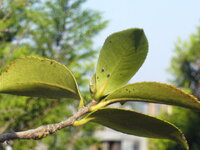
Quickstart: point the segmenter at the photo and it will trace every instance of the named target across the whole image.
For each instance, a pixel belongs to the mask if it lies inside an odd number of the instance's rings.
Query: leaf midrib
[[[132,101],[141,102],[141,101],[143,102],[163,104],[177,106],[181,106],[187,108],[189,107],[185,106],[183,105],[185,104],[180,104],[175,102],[177,101],[173,101],[172,103],[165,101],[163,101],[163,102],[158,99],[155,98],[153,99],[135,97],[133,98],[117,98],[105,100],[104,100],[101,102],[106,104],[105,105],[113,104],[114,103],[124,101]],[[200,107],[200,102],[198,101],[194,101],[194,102],[199,104],[197,107],[195,107],[197,111],[200,111]],[[193,107],[192,107],[188,106],[193,109],[195,108]],[[196,105],[193,105],[195,106],[196,106]]]
[[[49,86],[51,86],[62,89],[69,91],[74,94],[75,94],[77,93],[73,90],[69,88],[67,88],[63,86],[56,84],[52,84],[39,81],[36,81],[32,82],[17,82],[14,84],[22,84],[33,85],[37,83]],[[0,91],[1,91],[1,90],[0,89]]]

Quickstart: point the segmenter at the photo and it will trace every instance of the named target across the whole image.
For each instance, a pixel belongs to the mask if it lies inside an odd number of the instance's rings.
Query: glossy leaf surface
[[[127,30],[115,33],[109,36],[106,40],[101,50],[100,55],[98,61],[96,72],[96,91],[95,98],[98,99],[106,95],[114,90],[120,86],[121,86],[127,83],[138,70],[140,68],[144,61],[146,57],[148,49],[148,43],[145,35],[142,29],[129,29]]]
[[[76,82],[71,72],[63,65],[53,60],[43,58],[31,57],[26,57],[24,58],[18,59],[8,66],[6,70],[0,75],[0,92],[3,93],[18,95],[25,96],[43,97],[50,98],[67,98],[80,99],[79,91],[78,91]]]
[[[124,133],[139,136],[153,138],[157,138],[168,139],[173,140],[181,144],[186,149],[188,149],[187,141],[186,141],[184,136],[180,130],[176,127],[174,125],[162,120],[137,112],[129,110],[116,108],[103,108],[89,114],[87,117],[80,121],[81,123],[85,123],[88,121],[90,121],[98,123],[113,129]],[[75,121],[75,125],[79,124],[78,120],[76,123]]]
[[[162,83],[154,82],[138,82],[140,83],[129,84],[123,87],[118,89],[111,94],[103,100],[103,102],[110,103],[116,102],[135,101],[142,101],[147,102],[158,103],[174,105],[180,106],[193,109],[200,111],[200,103],[197,98],[189,94],[188,94],[182,90],[177,88],[174,86]]]

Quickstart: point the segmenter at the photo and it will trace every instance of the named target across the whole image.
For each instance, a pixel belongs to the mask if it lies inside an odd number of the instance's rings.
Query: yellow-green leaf
[[[127,83],[138,70],[140,68],[144,61],[146,57],[148,49],[148,43],[145,35],[142,29],[130,29],[115,33],[111,35],[106,39],[104,44],[101,50],[100,55],[98,61],[96,72],[96,90],[95,99],[99,99],[104,96],[108,94],[117,88]]]
[[[177,142],[180,144],[187,150],[189,149],[188,146],[187,142],[183,134],[177,127],[172,124],[154,117],[137,112],[130,110],[115,108],[102,108],[89,114],[84,118],[81,120],[75,122],[74,125],[76,126],[84,124],[90,121],[98,123],[113,129],[124,133],[139,136],[153,138],[169,139]]]
[[[0,93],[4,93],[25,96],[43,97],[50,98],[66,98],[81,99],[77,86],[75,79],[69,69],[63,65],[53,60],[48,59],[44,58],[32,57],[26,57],[24,58],[18,59],[8,66],[0,76]]]
[[[141,101],[146,102],[159,103],[173,105],[180,106],[200,111],[200,103],[197,98],[187,93],[182,90],[177,88],[174,86],[162,83],[152,82],[138,82],[140,83],[129,84],[123,87],[118,89],[105,98],[102,102],[106,105],[112,103],[116,102],[135,101]]]
[[[90,80],[89,86],[91,95],[93,96],[94,92],[95,93],[96,79],[96,74],[92,75],[92,76]]]

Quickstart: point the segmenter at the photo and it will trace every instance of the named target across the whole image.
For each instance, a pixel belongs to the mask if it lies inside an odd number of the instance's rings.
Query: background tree
[[[171,63],[170,71],[174,78],[173,77],[172,83],[181,88],[192,93],[194,95],[200,99],[200,27],[198,27],[196,33],[191,35],[188,41],[184,42],[183,42],[179,40],[175,48],[176,56],[173,57]],[[160,115],[164,118],[172,122],[176,125],[180,127],[183,131],[189,143],[190,147],[191,150],[199,150],[200,148],[200,125],[199,127],[200,121],[200,113],[185,109],[173,107],[173,112],[172,114],[168,114],[164,112]],[[171,142],[166,140],[151,140],[150,143],[150,149],[161,150],[181,150],[181,148],[174,143]]]
[[[5,0],[0,2],[0,55],[0,70],[2,70],[4,65],[8,63],[12,60],[24,56],[41,56],[54,59],[68,66],[74,73],[78,82],[82,87],[83,92],[89,88],[84,86],[87,80],[85,77],[91,74],[91,69],[94,65],[93,60],[96,54],[96,50],[94,50],[93,45],[92,38],[100,32],[106,26],[107,22],[102,20],[100,13],[92,10],[84,10],[81,6],[86,0]],[[17,97],[4,95],[0,97],[0,132],[11,129],[17,131],[35,127],[39,125],[57,122],[62,120],[72,114],[78,103],[71,102],[68,106],[69,101],[63,100],[45,100],[38,98]],[[78,129],[65,129],[59,132],[59,134],[53,135],[39,142],[46,143],[49,149],[55,149],[59,150],[70,149],[83,149],[95,141],[91,138],[93,125],[85,126],[78,135]],[[38,141],[15,141],[12,145],[14,149],[32,149],[37,145]]]

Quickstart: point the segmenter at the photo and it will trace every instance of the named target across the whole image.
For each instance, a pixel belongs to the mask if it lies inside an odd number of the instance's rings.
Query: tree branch
[[[10,125],[15,121],[12,119],[8,121],[7,121],[5,125],[2,127],[0,127],[0,134],[2,134],[9,126]]]
[[[79,109],[77,113],[76,113],[66,120],[63,121],[59,123],[44,125],[37,128],[28,130],[26,131],[14,132],[10,132],[2,134],[0,134],[0,142],[3,142],[8,140],[23,139],[35,139],[33,140],[41,139],[48,136],[49,135],[55,133],[56,131],[69,126],[73,125],[74,121],[75,121],[84,115],[89,112],[90,107],[98,103],[96,101],[92,101],[91,103],[86,106],[83,107]]]
[[[7,33],[12,31],[9,29],[3,29],[5,30],[0,30],[0,33]]]

